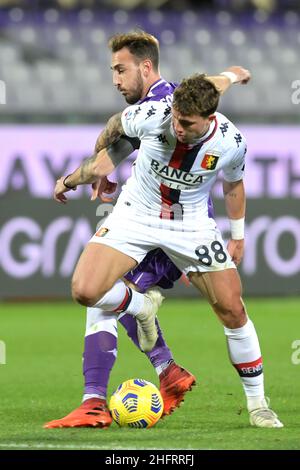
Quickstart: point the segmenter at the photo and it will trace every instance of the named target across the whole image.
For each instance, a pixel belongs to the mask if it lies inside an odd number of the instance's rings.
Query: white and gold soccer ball
[[[109,404],[109,408],[113,418],[119,426],[123,427],[142,428],[149,428],[155,425],[160,418],[163,412],[163,400],[159,391],[155,385],[143,379],[131,379],[122,383],[112,395]]]

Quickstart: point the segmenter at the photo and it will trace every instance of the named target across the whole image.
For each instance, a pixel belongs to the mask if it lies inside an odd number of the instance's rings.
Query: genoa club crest
[[[98,237],[104,237],[107,233],[110,230],[107,228],[101,227],[103,228],[101,228],[97,231],[95,235]]]
[[[215,153],[206,153],[201,163],[201,168],[208,170],[213,170],[216,168],[218,160],[220,155],[216,155]]]

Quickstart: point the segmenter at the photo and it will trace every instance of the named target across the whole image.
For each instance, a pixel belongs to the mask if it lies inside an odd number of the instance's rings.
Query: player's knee
[[[244,325],[247,320],[247,316],[244,305],[240,298],[238,299],[233,299],[225,305],[217,305],[215,309],[217,313],[221,319],[224,325],[229,328],[238,328]]]
[[[236,323],[237,326],[235,327],[239,327],[245,324],[247,320],[247,316],[243,303],[239,302],[237,304],[233,306],[232,313],[232,321]]]
[[[72,282],[72,298],[80,304],[89,307],[91,307],[107,292],[102,290],[97,289],[92,285],[85,282],[79,280],[73,279]]]

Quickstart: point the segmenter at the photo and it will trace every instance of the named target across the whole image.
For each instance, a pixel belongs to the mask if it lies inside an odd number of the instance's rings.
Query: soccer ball
[[[123,427],[125,426],[135,428],[149,428],[155,425],[160,418],[163,412],[163,400],[159,391],[152,383],[142,379],[131,379],[121,383],[111,397],[109,405],[109,408],[113,418],[119,426]]]

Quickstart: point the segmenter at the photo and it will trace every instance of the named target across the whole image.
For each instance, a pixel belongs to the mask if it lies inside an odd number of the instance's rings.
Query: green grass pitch
[[[147,430],[118,428],[115,423],[107,430],[88,428],[44,430],[42,426],[45,422],[62,417],[80,404],[82,391],[81,359],[85,321],[85,309],[71,303],[37,303],[1,304],[0,309],[0,340],[6,344],[6,364],[0,364],[1,399],[0,404],[0,449],[201,449],[299,449],[300,383],[300,365],[292,364],[292,343],[300,337],[300,299],[248,299],[247,306],[249,314],[254,321],[259,334],[264,361],[266,394],[270,396],[272,406],[286,426],[282,429],[256,429],[249,425],[244,396],[237,373],[229,363],[223,329],[205,301],[189,300],[166,300],[159,313],[160,321],[167,341],[173,352],[176,361],[196,374],[198,385],[186,397],[185,403],[171,416],[159,422],[154,428]],[[137,377],[146,379],[158,384],[157,377],[146,357],[135,348],[119,325],[119,355],[111,376],[109,394],[124,380]]]

